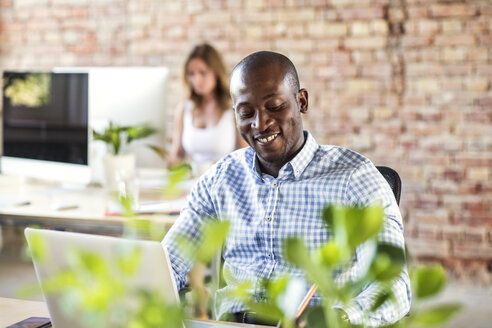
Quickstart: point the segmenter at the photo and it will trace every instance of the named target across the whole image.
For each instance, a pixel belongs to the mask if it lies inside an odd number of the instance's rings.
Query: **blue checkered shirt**
[[[325,225],[320,217],[322,208],[329,203],[369,205],[377,201],[382,201],[386,216],[383,230],[379,236],[380,240],[404,248],[403,226],[400,212],[391,189],[384,178],[369,160],[357,153],[341,147],[318,145],[310,133],[305,131],[306,141],[301,151],[289,162],[282,167],[277,178],[261,173],[254,150],[248,147],[236,151],[224,157],[197,182],[188,198],[187,204],[163,241],[168,250],[176,282],[179,289],[184,286],[187,274],[194,263],[177,250],[176,234],[185,234],[190,241],[198,243],[200,227],[208,220],[227,219],[231,221],[231,228],[223,251],[224,269],[230,273],[225,277],[227,285],[216,292],[215,313],[219,319],[224,313],[233,313],[246,310],[241,302],[229,296],[228,292],[244,281],[253,281],[251,293],[260,302],[264,294],[260,281],[286,274],[297,277],[305,277],[300,269],[287,262],[283,256],[283,241],[290,236],[302,236],[309,249],[317,249],[330,238]],[[370,307],[375,296],[376,286],[371,283],[344,309],[352,323],[374,326],[395,322],[408,312],[411,300],[408,274],[405,269],[394,282],[392,287],[397,303],[387,302],[368,317],[363,317],[363,311]],[[362,246],[358,250],[352,267],[335,277],[337,283],[343,283],[360,276],[367,263],[367,249]],[[311,305],[319,302],[319,297],[314,295]]]

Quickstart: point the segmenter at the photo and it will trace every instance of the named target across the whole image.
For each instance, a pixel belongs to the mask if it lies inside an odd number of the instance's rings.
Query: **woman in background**
[[[168,157],[168,166],[173,166],[190,159],[193,172],[195,176],[200,175],[212,164],[222,157],[238,148],[247,146],[246,142],[240,136],[236,128],[234,114],[230,104],[228,77],[223,61],[219,53],[210,44],[201,44],[194,47],[188,56],[183,69],[183,79],[189,91],[188,99],[178,106],[178,111],[176,115],[172,147]],[[195,310],[195,316],[202,318],[207,318],[207,310],[208,294],[204,285],[205,267],[201,264],[196,264],[189,274],[189,281],[194,291],[194,296],[197,303]]]
[[[193,48],[184,65],[183,76],[184,81],[189,91],[189,98],[183,103],[179,105],[176,116],[172,147],[168,159],[168,166],[173,166],[185,160],[189,157],[195,173],[200,174],[213,163],[225,155],[238,148],[247,146],[238,133],[235,125],[234,114],[231,108],[227,73],[220,54],[209,44],[200,44]]]

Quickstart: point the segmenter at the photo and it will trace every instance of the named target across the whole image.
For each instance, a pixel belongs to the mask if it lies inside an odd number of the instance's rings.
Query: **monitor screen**
[[[49,72],[33,71],[29,72],[3,71],[3,143],[3,155],[1,159],[1,173],[11,175],[70,184],[86,184],[91,182],[102,183],[103,160],[108,151],[102,142],[93,140],[90,131],[94,129],[100,131],[111,121],[120,125],[131,125],[148,122],[160,132],[150,137],[134,142],[123,151],[135,154],[137,158],[137,167],[148,168],[162,168],[166,163],[146,145],[151,145],[166,148],[166,135],[164,129],[167,119],[165,108],[168,69],[164,67],[58,67]]]
[[[3,72],[3,156],[15,158],[85,165],[88,163],[88,73],[19,72]]]

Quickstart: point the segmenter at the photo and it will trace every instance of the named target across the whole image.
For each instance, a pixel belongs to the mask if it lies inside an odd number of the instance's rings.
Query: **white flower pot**
[[[115,191],[119,191],[119,183],[123,181],[124,182],[135,178],[136,157],[134,154],[116,155],[106,154],[103,159],[104,167],[104,185],[108,190]]]

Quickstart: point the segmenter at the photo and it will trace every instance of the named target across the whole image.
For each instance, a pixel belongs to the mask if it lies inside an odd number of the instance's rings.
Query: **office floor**
[[[466,283],[454,281],[450,283],[445,291],[432,303],[451,302],[461,302],[465,307],[458,316],[444,327],[448,328],[488,328],[492,326],[492,314],[491,310],[492,298],[492,286],[479,286],[475,285],[471,282]],[[36,284],[36,277],[33,267],[31,263],[21,259],[17,252],[13,252],[4,248],[0,253],[0,297],[4,297],[23,298],[35,300],[42,300],[42,296],[38,294],[25,297],[20,296],[18,293],[21,288],[32,284]]]

